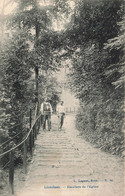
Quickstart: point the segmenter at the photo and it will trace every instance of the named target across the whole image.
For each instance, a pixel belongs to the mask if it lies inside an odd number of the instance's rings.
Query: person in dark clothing
[[[59,129],[61,129],[63,125],[64,121],[65,111],[63,104],[65,102],[61,101],[59,105],[58,103],[57,110],[57,111],[59,122]]]
[[[43,116],[43,130],[47,129],[46,128],[46,121],[47,123],[49,132],[51,128],[51,119],[52,111],[52,107],[48,100],[48,98],[45,98],[44,102],[41,104],[41,112]]]

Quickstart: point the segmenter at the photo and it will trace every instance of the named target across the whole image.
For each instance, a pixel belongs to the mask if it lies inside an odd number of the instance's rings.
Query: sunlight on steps
[[[121,179],[122,168],[120,168],[121,162],[113,156],[112,156],[95,148],[81,137],[80,137],[79,133],[75,128],[74,120],[75,116],[68,114],[65,119],[64,128],[60,131],[54,128],[50,131],[42,131],[42,128],[36,141],[32,163],[30,169],[27,174],[24,188],[15,190],[15,196],[93,196],[91,195],[100,196],[118,196],[116,195],[122,196],[122,186],[123,179]],[[108,179],[116,179],[112,182],[105,182],[105,178]],[[84,182],[81,180],[89,180]],[[91,182],[91,179],[96,180]],[[56,121],[56,116],[54,116],[54,117]],[[91,188],[95,186],[97,188]]]

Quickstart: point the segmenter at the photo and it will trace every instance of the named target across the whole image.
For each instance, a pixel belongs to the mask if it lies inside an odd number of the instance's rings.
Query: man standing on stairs
[[[63,125],[64,121],[65,111],[63,104],[65,103],[62,101],[61,100],[60,104],[57,105],[57,111],[59,122],[59,129],[61,129]]]
[[[43,130],[47,129],[46,128],[46,120],[47,122],[49,132],[51,128],[51,122],[52,108],[51,104],[49,103],[49,99],[47,98],[45,98],[43,103],[41,105],[41,112],[43,116]]]

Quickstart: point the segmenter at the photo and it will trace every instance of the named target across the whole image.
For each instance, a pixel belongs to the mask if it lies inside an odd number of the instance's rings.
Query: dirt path
[[[123,163],[121,159],[115,156],[110,155],[106,153],[102,152],[98,149],[94,148],[87,142],[79,136],[79,132],[75,128],[74,122],[75,120],[73,115],[66,115],[65,121],[63,130],[58,131],[57,126],[57,117],[55,116],[52,117],[53,124],[53,128],[50,132],[46,131],[44,132],[41,130],[38,136],[36,143],[32,162],[25,181],[25,185],[22,189],[17,188],[15,195],[20,196],[59,196],[118,196],[123,196]]]

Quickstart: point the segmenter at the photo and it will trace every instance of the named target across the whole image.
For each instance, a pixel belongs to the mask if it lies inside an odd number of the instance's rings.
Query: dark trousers
[[[46,122],[47,120],[48,130],[52,129],[51,128],[51,114],[47,114],[43,115],[43,129],[46,129]]]
[[[60,114],[59,117],[59,128],[62,128],[64,121],[64,114]]]
[[[43,126],[43,115],[41,115],[41,126]]]

